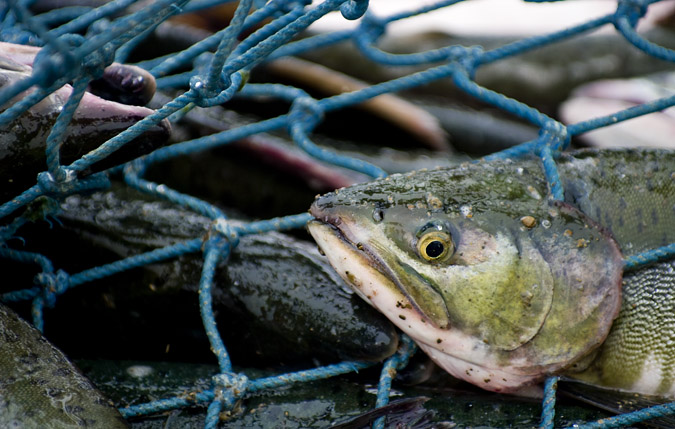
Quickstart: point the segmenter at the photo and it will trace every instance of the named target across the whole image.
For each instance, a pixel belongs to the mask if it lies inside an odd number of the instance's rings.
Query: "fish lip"
[[[323,223],[329,225],[340,239],[366,258],[370,265],[396,285],[396,287],[405,293],[398,281],[389,268],[366,243],[358,242],[352,238],[355,236],[349,231],[348,223],[344,221],[339,215],[327,213],[314,203],[310,208],[310,214],[314,216],[315,220]]]
[[[374,254],[370,248],[370,247],[363,243],[357,243],[351,238],[345,224],[339,216],[319,215],[315,214],[310,208],[310,213],[316,218],[309,222],[319,222],[329,226],[337,237],[356,251],[365,257],[371,266],[391,280],[392,278],[390,270],[386,266],[381,259]],[[398,283],[395,284],[400,288]]]
[[[430,323],[435,324],[419,307],[416,301],[412,298],[388,264],[380,257],[372,249],[368,244],[359,241],[353,240],[354,235],[349,232],[349,224],[342,219],[339,215],[327,213],[314,203],[310,208],[310,214],[316,218],[309,222],[320,222],[331,227],[337,237],[348,245],[356,252],[364,257],[368,262],[370,266],[376,270],[393,284],[403,296],[407,298],[417,313]]]

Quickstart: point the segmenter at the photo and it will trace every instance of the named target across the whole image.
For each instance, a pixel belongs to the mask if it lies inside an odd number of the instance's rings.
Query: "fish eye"
[[[452,238],[447,232],[435,230],[425,234],[418,240],[417,249],[420,256],[425,260],[429,262],[436,262],[445,260],[454,253],[454,245],[452,241]]]

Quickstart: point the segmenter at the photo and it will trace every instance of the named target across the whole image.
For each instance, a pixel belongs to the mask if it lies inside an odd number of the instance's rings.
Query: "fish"
[[[318,361],[363,360],[377,362],[394,354],[399,346],[398,333],[388,319],[360,301],[320,254],[312,242],[277,232],[243,235],[227,260],[220,262],[214,276],[213,308],[221,335],[233,362],[259,366],[313,364]],[[70,289],[45,316],[45,335],[73,359],[82,358],[173,360],[188,362],[212,361],[213,357],[200,315],[198,293],[203,267],[203,254],[195,250],[180,257],[154,263]],[[25,226],[17,232],[25,242],[21,250],[36,252],[58,263],[60,269],[70,273],[195,239],[199,242],[208,233],[213,220],[171,203],[127,187],[113,179],[110,190],[84,195],[72,195],[63,201],[52,225],[40,220]],[[31,266],[23,271],[10,261],[0,260],[0,269],[13,270],[15,283],[0,286],[0,292],[31,285],[35,273]],[[63,251],[56,244],[71,243],[67,261],[59,262],[58,255]],[[234,226],[242,225],[245,220],[241,216],[229,219]],[[223,209],[230,215],[237,216],[232,209]],[[96,321],[83,327],[82,320]]]
[[[675,398],[675,322],[672,317],[675,300],[675,261],[670,259],[624,273],[624,259],[675,242],[675,151],[646,149],[584,150],[561,154],[556,162],[565,198],[552,200],[540,161],[536,156],[517,160],[483,160],[454,167],[391,175],[386,178],[338,190],[318,197],[311,206],[308,230],[336,270],[364,300],[386,315],[398,328],[411,337],[434,362],[454,376],[490,391],[527,396],[542,396],[541,381],[556,374],[594,386],[666,398]]]
[[[73,90],[72,85],[64,85],[33,106],[12,122],[0,126],[0,201],[5,202],[35,184],[37,174],[47,169],[46,141],[58,116]],[[103,99],[86,90],[66,130],[64,140],[60,149],[61,163],[67,165],[75,161],[146,117],[156,112],[146,107],[128,105]],[[80,172],[79,176],[85,176],[132,160],[170,143],[171,126],[168,120],[164,119],[108,156]],[[21,45],[2,43],[0,47],[0,88],[9,87],[29,78],[34,70],[30,65],[37,51]],[[150,92],[154,92],[154,80],[149,74],[145,77],[135,74],[127,66],[115,65],[110,71],[102,88],[116,87],[118,99],[125,98],[121,94],[126,92],[133,95],[126,98],[148,97]],[[1,113],[34,91],[31,87],[0,107]],[[113,93],[112,89],[106,92]]]
[[[43,428],[128,428],[127,424],[120,413],[106,397],[68,360],[64,354],[41,335],[39,331],[22,319],[8,307],[0,303],[0,427]]]
[[[675,73],[671,71],[641,76],[629,79],[609,79],[593,81],[576,88],[568,99],[560,105],[558,114],[564,124],[572,124],[615,113],[620,111],[675,95]],[[672,137],[675,133],[675,108],[671,107],[607,127],[598,128],[580,135],[578,139],[587,145],[599,148],[620,147],[649,147],[675,149],[675,142]],[[644,129],[649,129],[651,133],[644,134]]]
[[[91,81],[88,87],[87,91],[103,99],[129,105],[142,106],[147,104],[152,99],[156,89],[156,82],[153,76],[146,69],[133,65],[114,62],[104,69],[100,77]],[[38,47],[4,42],[0,42],[0,52],[2,56],[16,63],[32,67],[36,57],[42,48]]]

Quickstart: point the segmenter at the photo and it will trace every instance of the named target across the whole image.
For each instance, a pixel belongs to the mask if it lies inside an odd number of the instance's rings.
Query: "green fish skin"
[[[62,353],[45,339],[36,329],[20,318],[6,306],[0,304],[0,428],[99,428],[112,429],[128,427],[120,413],[67,359]]]
[[[410,336],[440,366],[453,375],[488,390],[529,395],[541,394],[537,384],[551,374],[563,374],[598,386],[674,398],[675,333],[674,306],[675,265],[671,260],[623,274],[623,258],[675,242],[675,152],[660,150],[585,150],[561,155],[557,162],[565,197],[563,202],[549,199],[547,185],[539,159],[484,161],[452,168],[412,172],[342,189],[317,198],[310,210],[315,219],[307,227],[336,270],[365,299]]]

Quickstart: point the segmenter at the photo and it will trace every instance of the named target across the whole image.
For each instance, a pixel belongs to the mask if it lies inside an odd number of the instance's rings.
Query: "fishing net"
[[[235,370],[214,319],[212,299],[216,266],[226,260],[243,236],[302,228],[311,217],[306,213],[290,214],[253,221],[232,221],[219,205],[146,178],[146,172],[154,166],[185,155],[204,153],[249,137],[278,131],[286,133],[303,152],[322,162],[374,178],[387,176],[385,170],[367,161],[317,145],[312,135],[328,116],[385,94],[444,85],[467,104],[479,102],[537,129],[529,141],[486,155],[486,159],[517,158],[534,153],[541,158],[553,199],[564,198],[556,167],[556,157],[578,135],[675,106],[675,95],[666,96],[603,116],[565,126],[550,115],[548,93],[523,94],[507,86],[492,88],[478,83],[482,69],[541,50],[561,56],[563,43],[582,40],[598,29],[610,30],[615,38],[606,49],[615,49],[617,41],[641,55],[639,62],[654,61],[654,70],[667,70],[675,59],[675,52],[640,35],[636,28],[655,0],[617,1],[615,11],[559,31],[518,39],[493,41],[492,47],[456,43],[405,52],[386,51],[379,43],[398,22],[409,22],[451,8],[461,1],[409,2],[409,10],[386,16],[370,13],[368,0],[327,0],[320,2],[281,0],[244,0],[232,4],[230,17],[218,27],[195,33],[173,34],[176,46],[160,47],[162,23],[205,12],[204,17],[224,0],[178,0],[51,3],[46,1],[11,0],[0,4],[1,35],[4,42],[43,47],[32,63],[32,72],[0,87],[0,127],[11,127],[23,113],[69,82],[72,87],[47,138],[41,173],[0,205],[2,259],[39,268],[33,284],[18,285],[0,297],[4,303],[30,302],[34,326],[44,329],[43,309],[60,305],[57,298],[106,277],[189,254],[199,254],[203,262],[198,298],[203,325],[220,368],[210,385],[192,393],[119,408],[126,419],[190,407],[208,405],[204,427],[218,427],[221,415],[240,401],[279,387],[333,377],[374,366],[371,362],[352,361],[252,379]],[[209,234],[77,272],[65,272],[46,255],[25,250],[16,238],[24,225],[42,219],[58,222],[59,203],[71,196],[109,188],[111,176],[122,177],[126,186],[173,203],[211,220]],[[115,133],[97,147],[67,162],[59,155],[70,124],[89,84],[114,62],[136,64],[154,76],[165,99],[154,98],[156,110]],[[195,111],[210,111],[258,99],[278,101],[276,113],[181,141],[105,164],[123,147],[167,120],[177,125]],[[330,94],[302,89],[290,82],[266,83],[249,80],[256,70],[283,58],[302,56],[317,61],[339,51],[351,55],[327,65],[360,68],[358,59],[374,66],[364,73],[371,83]],[[404,336],[399,351],[382,364],[375,407],[389,403],[392,379],[407,363],[417,347]],[[582,424],[578,427],[615,427],[675,413],[674,403]],[[557,378],[547,379],[540,427],[554,427]],[[674,255],[675,244],[625,260],[627,270]],[[343,29],[318,33],[307,31],[309,26],[326,15],[356,24]],[[575,73],[598,79],[606,69]],[[157,45],[157,51],[148,50],[148,39]],[[385,418],[378,418],[374,427],[384,427]],[[572,57],[557,64],[575,62]],[[562,83],[575,84],[574,78]]]

